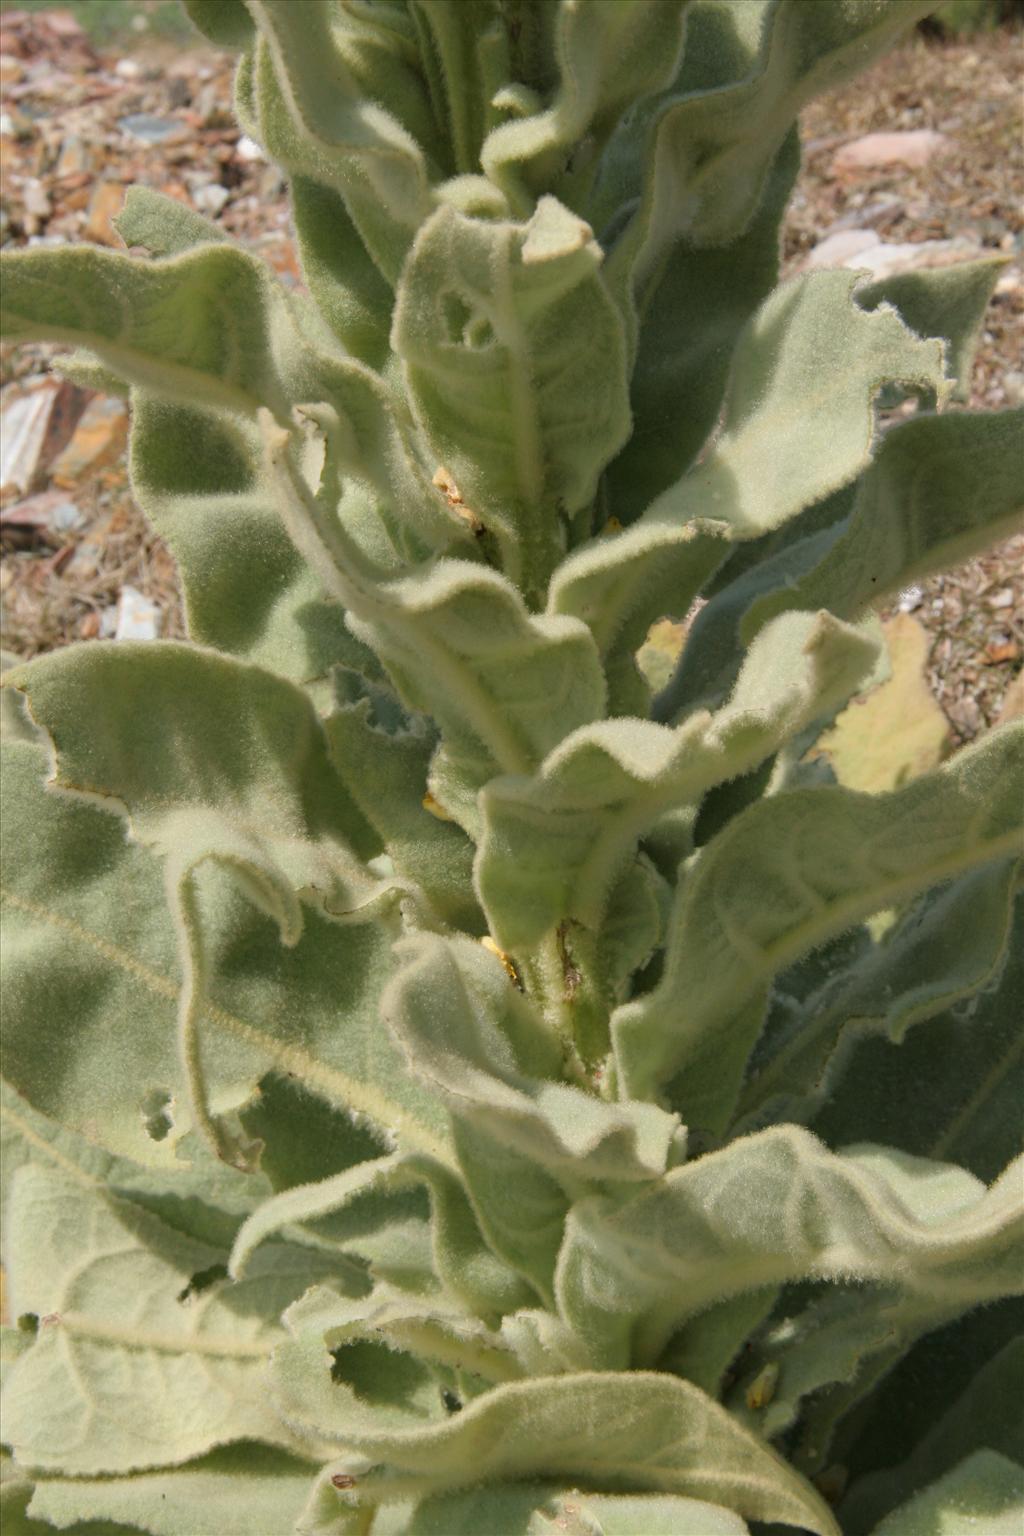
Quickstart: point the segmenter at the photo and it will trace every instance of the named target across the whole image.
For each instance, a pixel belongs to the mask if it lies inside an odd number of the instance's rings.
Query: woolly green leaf
[[[277,923],[283,943],[293,947],[303,932],[300,896],[319,905],[336,920],[362,922],[395,899],[394,887],[372,876],[351,850],[349,838],[368,851],[376,842],[332,772],[319,723],[306,696],[284,680],[197,649],[163,643],[117,651],[87,646],[62,652],[14,673],[10,682],[26,691],[34,717],[57,744],[54,789],[81,793],[127,816],[133,835],[166,859],[166,880],[181,952],[183,980],[178,1026],[180,1056],[196,1126],[219,1155],[243,1168],[253,1165],[257,1149],[238,1138],[214,1112],[207,1089],[199,1034],[210,974],[206,931],[210,925],[196,878],[201,866],[212,863],[227,871],[247,898]],[[90,731],[68,732],[67,710],[88,709]],[[137,744],[130,756],[120,744],[133,736]]]
[[[984,415],[960,413],[940,417],[926,416],[895,427],[885,438],[877,457],[859,482],[848,520],[815,566],[793,573],[793,580],[753,602],[743,618],[739,633],[747,644],[769,617],[787,608],[826,606],[848,619],[915,580],[957,564],[1017,529],[1024,502],[1018,467],[1024,448],[1024,409]]]
[[[128,816],[134,836],[185,870],[204,856],[251,860],[255,868],[278,866],[297,888],[318,887],[331,911],[329,870],[333,862],[357,901],[370,897],[374,881],[362,871],[349,849],[372,855],[380,844],[333,774],[320,724],[306,696],[279,677],[197,648],[166,643],[116,648],[84,646],[43,658],[12,673],[7,681],[26,695],[32,715],[56,745],[55,788],[87,795]],[[326,859],[319,874],[304,845],[324,844]],[[295,939],[290,920],[281,922],[287,939]],[[72,729],[69,715],[83,713]],[[131,754],[120,744],[132,740]]]
[[[772,167],[757,213],[741,237],[726,246],[703,249],[679,240],[665,263],[664,274],[645,297],[630,387],[630,402],[635,424],[632,437],[606,470],[607,506],[620,523],[629,524],[688,469],[715,425],[726,388],[733,351],[742,330],[778,280],[779,226],[799,165],[799,143],[795,129],[790,132]],[[700,12],[691,14],[691,28],[695,28]],[[664,612],[678,612],[671,604]]]
[[[228,244],[229,238],[223,229],[176,199],[141,185],[133,185],[128,188],[122,209],[113,222],[125,245],[145,247],[151,255],[158,257],[172,256],[206,243]]]
[[[945,267],[899,273],[857,289],[856,301],[863,310],[872,311],[882,304],[889,304],[897,310],[906,325],[920,337],[941,337],[947,344],[947,372],[957,381],[952,398],[965,401],[970,395],[971,375],[980,327],[1003,263],[1001,258],[995,256]]]
[[[526,204],[545,191],[562,189],[580,196],[575,180],[588,181],[585,173],[625,109],[673,83],[682,50],[687,0],[640,0],[624,7],[613,0],[584,0],[574,5],[553,7],[551,48],[559,79],[548,107],[495,128],[484,143],[480,158],[485,172],[507,193],[513,205]]]
[[[42,340],[72,343],[96,354],[114,373],[161,394],[188,403],[204,402],[252,416],[261,404],[286,418],[293,383],[313,394],[312,378],[298,356],[286,309],[267,269],[239,250],[225,245],[189,250],[162,262],[142,262],[118,253],[87,247],[45,249],[5,254],[1,323],[6,340]]]
[[[292,1333],[302,1338],[313,1330],[334,1356],[339,1414],[352,1415],[356,1429],[402,1427],[403,1422],[444,1418],[449,1411],[439,1388],[447,1380],[465,1384],[476,1377],[474,1392],[521,1377],[522,1371],[502,1337],[444,1297],[417,1298],[393,1293],[379,1286],[370,1297],[354,1302],[324,1288],[312,1288],[287,1314],[285,1320]],[[366,1365],[382,1355],[384,1347],[397,1358],[386,1362],[383,1373],[422,1375],[424,1392],[415,1389],[406,1403],[388,1402],[385,1394],[365,1380]]]
[[[292,1528],[308,1495],[313,1467],[283,1453],[253,1446],[231,1446],[167,1472],[149,1472],[127,1477],[41,1479],[36,1482],[29,1508],[30,1514],[60,1529],[78,1530],[77,1521],[113,1518],[154,1536],[197,1536],[198,1532],[215,1530],[225,1536],[281,1536]]]
[[[804,572],[813,568],[839,535],[853,501],[853,487],[848,487],[813,505],[775,531],[733,547],[707,585],[709,599],[692,620],[674,672],[651,706],[652,717],[665,723],[684,719],[696,708],[714,708],[729,694],[746,654],[739,632],[743,616],[759,596],[797,581]]]
[[[178,566],[190,638],[309,685],[324,677],[334,663],[375,668],[375,660],[346,629],[341,606],[326,600],[315,574],[304,564],[282,525],[269,488],[260,483],[258,437],[255,445],[237,418],[159,400],[137,389],[134,393],[130,464],[133,492],[148,519],[170,548]]]
[[[541,592],[560,555],[565,534],[560,518],[571,520],[592,502],[599,472],[628,437],[630,424],[622,324],[598,274],[602,256],[589,227],[552,198],[543,198],[532,218],[523,225],[467,219],[451,208],[440,208],[418,234],[399,287],[393,335],[415,412],[437,459],[451,476],[469,513],[498,538],[505,569],[528,595]]]
[[[192,1123],[175,1033],[181,986],[174,934],[159,866],[144,848],[125,840],[122,823],[79,798],[44,790],[45,754],[30,744],[4,743],[4,836],[5,1072],[36,1108],[139,1162],[166,1166],[174,1161],[174,1147]],[[292,949],[282,949],[273,925],[233,888],[225,874],[198,876],[206,897],[206,949],[214,985],[202,1018],[207,1092],[222,1113],[250,1099],[263,1072],[274,1066],[343,1108],[353,1108],[390,1136],[451,1162],[446,1114],[415,1087],[377,1019],[378,994],[392,967],[387,928],[340,926],[307,909],[303,935]],[[294,1014],[294,997],[303,997],[301,1021]],[[30,825],[31,840],[18,830]]]
[[[365,249],[340,193],[308,176],[292,175],[290,189],[303,273],[313,298],[331,330],[351,355],[379,371],[389,359],[388,333],[392,298],[391,290]]]
[[[854,478],[869,463],[874,429],[873,403],[881,384],[896,380],[944,399],[950,388],[943,375],[943,343],[915,338],[890,308],[867,314],[852,299],[858,275],[843,270],[814,273],[783,285],[763,304],[737,343],[724,403],[721,433],[703,462],[658,501],[679,513],[725,519],[741,540],[768,531]],[[822,368],[823,346],[834,361]]]
[[[732,1113],[749,1053],[759,1032],[771,977],[797,958],[880,909],[905,902],[915,894],[985,862],[1019,851],[1021,836],[1021,731],[1012,725],[990,735],[936,773],[891,794],[872,796],[835,788],[795,791],[762,801],[731,821],[697,856],[676,902],[662,980],[651,993],[618,1009],[612,1024],[620,1081],[630,1095],[642,1095],[672,1079],[681,1113],[696,1127],[722,1128]]]
[[[173,1466],[231,1440],[250,1439],[301,1449],[302,1443],[278,1420],[261,1385],[269,1353],[280,1335],[276,1316],[308,1283],[311,1267],[286,1248],[269,1254],[260,1272],[230,1290],[206,1277],[222,1260],[222,1252],[189,1239],[131,1204],[84,1192],[81,1183],[44,1167],[26,1166],[16,1174],[12,1193],[7,1258],[13,1310],[41,1318],[37,1341],[16,1363],[3,1389],[3,1430],[17,1457],[27,1465],[71,1474],[115,1473],[156,1466]],[[149,1406],[144,1421],[126,1407],[141,1393]]]
[[[672,1495],[608,1495],[555,1491],[548,1487],[508,1483],[477,1490],[437,1496],[420,1502],[403,1528],[408,1536],[477,1536],[483,1531],[502,1536],[548,1536],[552,1528],[570,1536],[681,1536],[747,1536],[748,1528],[740,1517],[717,1505]],[[384,1536],[392,1536],[387,1520],[389,1509],[382,1509]]]
[[[609,892],[642,835],[662,811],[697,800],[712,784],[748,771],[803,725],[847,697],[875,658],[872,641],[822,614],[809,621],[779,625],[750,654],[728,706],[716,715],[697,714],[676,730],[641,720],[601,722],[568,735],[533,779],[500,779],[489,784],[482,795],[485,829],[477,863],[477,885],[498,944],[512,952],[537,944],[547,930],[566,918],[596,932],[602,921]]]
[[[569,1202],[566,1193],[556,1179],[532,1158],[503,1144],[465,1118],[456,1117],[453,1129],[455,1146],[462,1175],[473,1204],[477,1220],[490,1248],[514,1269],[523,1275],[549,1304],[553,1300],[552,1282]]]
[[[397,119],[404,103],[391,100],[396,116],[373,100],[366,100],[344,46],[345,30],[332,27],[331,8],[321,0],[311,0],[299,10],[288,0],[251,0],[250,9],[261,31],[255,54],[251,102],[256,114],[256,135],[271,156],[288,170],[340,192],[361,239],[384,278],[393,287],[416,228],[429,213],[428,164],[417,141]]]
[[[209,41],[222,48],[240,49],[249,46],[254,40],[255,30],[243,0],[184,0],[185,8],[190,19]]]
[[[12,688],[4,688],[0,695],[0,725],[3,741],[8,744],[16,741],[39,745],[45,743],[45,736],[33,722],[29,714],[24,697]],[[22,664],[20,658],[3,650],[0,654],[0,677]]]
[[[735,1375],[730,1369],[743,1349],[749,1346],[749,1337],[772,1311],[779,1295],[779,1286],[770,1285],[751,1290],[710,1306],[703,1312],[686,1322],[670,1341],[657,1363],[659,1369],[668,1370],[691,1381],[713,1396],[720,1397]]]
[[[1024,1047],[1018,1022],[1024,985],[1024,904],[1018,899],[1015,924],[1011,928],[1003,972],[983,989],[896,1043],[873,1036],[858,1044],[844,1068],[840,1091],[822,1105],[814,1119],[815,1130],[831,1141],[855,1134],[877,1136],[880,1132],[893,1143],[917,1154],[952,1158],[989,1181],[1022,1149],[1022,1128],[1019,1108],[1024,1087]],[[997,933],[1005,918],[996,911],[990,916]]]
[[[782,1307],[737,1363],[739,1380],[724,1401],[745,1424],[767,1437],[777,1437],[796,1423],[794,1460],[806,1473],[829,1466],[828,1452],[838,1425],[921,1335],[942,1326],[975,1303],[968,1293],[952,1304],[939,1295],[907,1294],[891,1287],[875,1285],[869,1289],[829,1287],[803,1307],[797,1290],[792,1308]]]
[[[497,1315],[529,1299],[529,1292],[485,1246],[463,1187],[443,1165],[427,1157],[392,1157],[360,1163],[344,1172],[312,1184],[291,1188],[264,1202],[246,1221],[233,1247],[230,1265],[232,1276],[242,1275],[256,1249],[274,1234],[352,1206],[367,1194],[425,1187],[429,1193],[432,1213],[432,1252],[434,1272],[447,1289],[480,1316]],[[358,1230],[342,1244],[352,1252],[368,1252],[363,1235]],[[367,1254],[379,1274],[382,1268],[371,1247]]]
[[[1008,1458],[987,1450],[980,1450],[965,1458],[949,1472],[916,1496],[906,1505],[888,1515],[875,1530],[874,1536],[972,1536],[982,1528],[989,1536],[1016,1536],[1024,1508],[1024,1468]]]
[[[402,967],[386,994],[381,1009],[418,1077],[431,1085],[456,1117],[467,1121],[478,1133],[573,1181],[585,1178],[646,1180],[662,1172],[673,1153],[678,1120],[651,1104],[610,1104],[555,1079],[562,1051],[533,1008],[511,982],[497,959],[468,940],[447,940],[424,934],[395,946]]]
[[[461,560],[442,560],[413,577],[384,581],[354,542],[347,528],[310,495],[294,462],[292,441],[265,419],[268,461],[281,511],[292,538],[321,577],[326,590],[348,606],[350,628],[380,655],[408,708],[433,715],[441,727],[447,789],[442,788],[436,759],[431,789],[441,806],[473,835],[479,830],[474,804],[479,787],[497,771],[528,772],[570,728],[601,716],[605,700],[605,683],[591,635],[580,621],[558,616],[533,617],[511,583],[495,571]]]
[[[894,1465],[859,1480],[845,1501],[853,1528],[868,1530],[881,1511],[903,1500],[942,1474],[960,1456],[985,1449],[1012,1457],[1020,1455],[1024,1423],[1019,1400],[1020,1371],[1024,1365],[1024,1339],[1018,1337],[993,1354],[972,1377],[965,1390],[954,1398],[932,1428],[916,1445],[910,1457],[900,1465]]]
[[[962,1308],[1019,1290],[1024,1221],[1019,1200],[1020,1161],[990,1190],[962,1169],[882,1148],[860,1147],[837,1156],[799,1127],[780,1127],[740,1140],[672,1171],[649,1190],[626,1200],[595,1196],[576,1204],[570,1213],[555,1282],[560,1311],[601,1363],[621,1368],[628,1354],[641,1363],[655,1359],[680,1323],[718,1302],[764,1286],[798,1280],[851,1278],[880,1283],[931,1299],[935,1310]]]
[[[362,1503],[383,1495],[388,1502],[466,1483],[467,1476],[485,1484],[502,1479],[571,1479],[612,1491],[678,1493],[724,1506],[748,1518],[777,1519],[826,1536],[837,1536],[837,1527],[819,1496],[772,1452],[691,1384],[653,1373],[587,1373],[507,1384],[472,1400],[456,1416],[415,1428],[408,1413],[390,1429],[356,1422],[332,1385],[321,1340],[314,1335],[279,1349],[274,1362],[275,1395],[288,1419],[331,1433],[334,1428],[352,1450],[379,1463],[371,1472],[360,1472],[349,1496]],[[352,1461],[338,1464],[338,1473],[348,1473]]]
[[[244,1220],[271,1188],[262,1174],[243,1175],[204,1153],[202,1147],[188,1146],[193,1161],[155,1170],[112,1154],[38,1112],[5,1081],[0,1081],[0,1146],[2,1150],[3,1205],[5,1221],[9,1195],[16,1171],[26,1164],[35,1164],[74,1180],[93,1195],[105,1193],[148,1210],[166,1226],[209,1246],[228,1247]]]
[[[805,101],[860,69],[928,9],[928,0],[912,0],[895,8],[878,6],[874,0],[826,0],[809,9],[801,0],[763,2],[744,7],[713,5],[694,9],[677,90],[656,96],[639,121],[626,124],[620,144],[613,144],[605,177],[604,206],[609,216],[623,182],[634,185],[639,154],[644,156],[642,200],[614,253],[615,285],[629,283],[640,299],[674,242],[684,236],[694,245],[720,247],[743,234],[756,210],[772,163]]]
[[[474,835],[479,824],[474,812],[476,787],[496,772],[526,772],[558,743],[565,731],[600,717],[606,691],[592,636],[578,620],[551,616],[532,617],[513,587],[497,573],[462,562],[446,560],[422,577],[392,583],[355,599],[371,617],[360,619],[355,631],[377,649],[407,703],[414,709],[432,712],[441,726],[443,751],[450,773],[467,786],[469,806],[461,811],[434,782],[430,787],[441,804]]]
[[[1014,895],[1019,877],[1015,860],[985,866],[928,894],[847,970],[835,975],[798,1005],[774,1051],[769,1043],[744,1090],[735,1129],[742,1133],[770,1121],[808,1119],[826,1097],[830,1097],[860,1039],[869,1032],[886,1035],[897,1046],[903,1042],[908,1030],[977,992],[999,973],[1010,934]],[[864,1114],[863,1095],[852,1095],[858,1118]]]
[[[430,760],[437,742],[421,718],[385,724],[381,699],[355,672],[335,672],[336,706],[324,724],[330,755],[342,782],[382,841],[397,870],[415,882],[440,916],[456,927],[476,933],[483,931],[484,921],[472,893],[473,844],[456,824],[440,820],[424,806]]]
[[[646,696],[635,697],[638,683],[633,657],[653,621],[664,616],[685,617],[694,597],[728,553],[725,524],[685,519],[669,508],[660,505],[625,532],[607,532],[572,553],[555,571],[549,588],[548,613],[571,615],[587,623],[599,648],[609,680],[609,714],[646,714]]]

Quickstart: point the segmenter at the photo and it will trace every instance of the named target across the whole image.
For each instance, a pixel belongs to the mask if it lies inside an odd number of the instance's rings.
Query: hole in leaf
[[[454,344],[479,349],[493,345],[495,338],[493,328],[485,315],[468,304],[461,294],[453,290],[449,290],[442,295],[441,306],[443,321],[448,341]]]
[[[217,1264],[195,1273],[191,1277],[189,1282],[177,1296],[179,1302],[184,1303],[201,1294],[217,1282],[227,1278],[227,1268],[222,1264]]]
[[[426,1370],[418,1360],[371,1340],[357,1340],[338,1347],[332,1354],[331,1380],[336,1384],[348,1386],[363,1401],[377,1405],[390,1405],[407,1409],[423,1385]]]
[[[463,1405],[456,1393],[447,1388],[441,1388],[440,1392],[442,1403],[445,1409],[450,1415],[461,1411]]]
[[[462,343],[464,330],[472,316],[472,312],[462,297],[456,292],[449,290],[443,294],[441,301],[443,319],[448,340],[457,344]]]
[[[17,1327],[19,1331],[36,1335],[39,1328],[39,1318],[37,1314],[29,1312],[21,1314],[17,1319]]]
[[[166,1138],[173,1127],[173,1116],[171,1110],[173,1098],[170,1092],[160,1089],[152,1089],[142,1099],[140,1107],[146,1133],[153,1140],[159,1142]]]
[[[478,315],[472,318],[465,327],[463,334],[466,344],[474,348],[481,349],[493,344],[495,339],[493,328],[488,320],[483,316]]]

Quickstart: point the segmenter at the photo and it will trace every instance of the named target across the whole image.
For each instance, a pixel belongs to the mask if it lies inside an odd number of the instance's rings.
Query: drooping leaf
[[[210,243],[222,244],[229,243],[229,237],[223,228],[176,199],[141,184],[128,187],[120,213],[111,221],[127,247],[142,246],[154,257],[175,255],[199,245]]]
[[[672,1096],[691,1125],[722,1129],[732,1113],[749,1053],[760,1030],[770,978],[797,958],[879,910],[996,858],[1016,854],[1021,840],[1020,731],[1007,726],[957,756],[939,772],[886,796],[862,795],[836,787],[795,791],[762,801],[731,821],[697,856],[677,899],[662,980],[651,993],[617,1010],[612,1026],[621,1085],[631,1094],[644,1094],[672,1080]]]
[[[911,581],[956,564],[1011,532],[1018,524],[1024,497],[1015,467],[1024,448],[1024,409],[979,415],[964,413],[922,417],[899,425],[887,435],[873,464],[859,482],[848,522],[811,570],[798,572],[788,589],[770,592],[752,604],[742,620],[741,635],[746,644],[771,615],[792,607],[824,605],[848,618],[881,601]]]
[[[341,193],[361,239],[385,279],[393,286],[414,232],[429,211],[428,162],[419,144],[391,110],[361,98],[361,84],[344,52],[344,29],[334,30],[329,6],[316,0],[299,11],[287,0],[253,0],[250,10],[260,29],[251,79],[256,135],[272,157],[291,173],[310,178]],[[403,110],[408,101],[392,104]],[[416,83],[405,77],[414,92]]]
[[[799,147],[796,132],[790,131],[771,169],[755,216],[741,236],[727,245],[704,248],[679,239],[664,263],[663,275],[645,293],[630,388],[630,403],[635,425],[631,438],[606,470],[608,510],[626,526],[688,469],[714,426],[726,387],[733,350],[741,331],[778,280],[779,224],[799,166]],[[699,24],[697,8],[690,12],[691,42]]]
[[[927,10],[927,0],[880,9],[870,0],[818,5],[811,12],[798,0],[748,5],[694,7],[678,89],[659,94],[611,147],[604,175],[603,209],[609,218],[620,201],[624,182],[632,192],[642,155],[643,196],[614,250],[615,284],[629,285],[641,303],[646,289],[674,242],[684,236],[696,246],[721,247],[742,234],[755,214],[770,167],[802,105],[827,85],[832,86],[862,67]],[[744,133],[736,134],[737,121],[744,123]]]
[[[892,1286],[913,1296],[931,1297],[940,1316],[943,1308],[965,1307],[1019,1291],[1024,1219],[1018,1196],[1019,1160],[988,1190],[964,1169],[867,1145],[836,1155],[797,1127],[779,1127],[736,1142],[672,1171],[649,1190],[626,1200],[595,1196],[573,1205],[555,1279],[559,1310],[591,1348],[593,1358],[621,1369],[625,1359],[654,1361],[681,1323],[714,1303],[769,1285],[808,1279],[851,1279]]]
[[[896,379],[944,399],[950,387],[944,376],[942,343],[915,337],[890,308],[867,314],[852,299],[857,274],[841,270],[816,273],[795,279],[777,289],[750,320],[734,351],[720,434],[702,463],[658,499],[669,507],[685,507],[690,514],[725,519],[739,538],[751,538],[770,530],[852,480],[869,464],[873,431],[873,403],[882,382]],[[821,367],[822,337],[835,349],[836,364],[826,370]]]
[[[662,1171],[674,1154],[678,1121],[650,1103],[612,1104],[556,1078],[554,1068],[561,1058],[562,1043],[512,983],[499,961],[478,944],[424,934],[401,942],[395,949],[402,967],[381,1003],[383,1013],[418,1077],[478,1133],[571,1180],[610,1178],[629,1181],[650,1179]]]
[[[591,628],[609,679],[609,714],[647,714],[648,695],[639,685],[633,657],[654,620],[667,616],[684,617],[699,589],[728,555],[725,523],[686,519],[660,504],[627,531],[601,535],[568,556],[555,571],[548,592],[548,612],[581,618]]]
[[[199,1531],[215,1530],[225,1536],[280,1536],[290,1530],[305,1503],[314,1469],[297,1458],[262,1447],[239,1445],[222,1449],[169,1471],[149,1472],[127,1477],[79,1478],[45,1478],[37,1480],[29,1507],[30,1514],[58,1529],[79,1530],[79,1522],[112,1517],[152,1536],[196,1536]]]
[[[151,1165],[172,1165],[175,1145],[192,1124],[175,1034],[182,982],[160,866],[143,847],[126,841],[120,820],[79,799],[45,790],[46,756],[37,746],[4,743],[4,818],[5,1073],[36,1108],[114,1151]],[[216,983],[201,1027],[219,1042],[206,1059],[207,1088],[214,1106],[227,1112],[250,1099],[268,1068],[291,1073],[310,1090],[369,1119],[384,1132],[450,1162],[446,1116],[417,1090],[376,1018],[379,992],[391,970],[390,936],[385,929],[340,926],[307,910],[303,935],[292,949],[282,948],[274,925],[233,889],[227,877],[208,872],[197,877],[208,890],[205,910],[207,955]],[[30,843],[16,831],[26,824],[34,829]],[[303,997],[301,1019],[289,1000]]]
[[[485,924],[472,892],[473,843],[455,822],[441,820],[425,806],[430,761],[437,742],[422,716],[386,725],[371,689],[356,672],[335,672],[336,705],[324,723],[328,749],[339,776],[382,842],[398,871],[413,880],[442,918],[465,931],[481,933]]]
[[[264,1202],[245,1222],[232,1249],[231,1274],[242,1275],[256,1249],[275,1234],[347,1208],[368,1194],[383,1194],[424,1186],[429,1193],[432,1213],[432,1259],[436,1278],[478,1316],[492,1317],[530,1300],[530,1292],[485,1244],[461,1183],[446,1167],[431,1158],[397,1156],[360,1163],[342,1173],[308,1185],[291,1188]],[[358,1229],[345,1239],[343,1246],[357,1253],[365,1251],[377,1273],[387,1272]]]
[[[216,1446],[247,1438],[301,1451],[303,1445],[277,1417],[261,1385],[270,1351],[280,1336],[279,1311],[306,1286],[311,1267],[281,1248],[244,1285],[225,1289],[223,1282],[197,1285],[222,1259],[222,1252],[187,1237],[131,1203],[84,1191],[81,1183],[51,1169],[29,1165],[16,1172],[12,1193],[6,1256],[14,1311],[40,1317],[37,1341],[15,1363],[3,1392],[4,1434],[23,1464],[68,1474],[123,1473],[142,1468],[177,1465]],[[149,1407],[144,1420],[132,1406],[140,1389]]]
[[[970,395],[971,372],[983,316],[999,275],[1001,263],[999,257],[986,257],[977,261],[958,262],[951,266],[898,273],[857,289],[856,300],[861,308],[870,311],[885,303],[892,305],[910,329],[920,336],[940,336],[947,345],[947,371],[957,381],[952,398],[965,401]]]
[[[843,1090],[818,1110],[813,1121],[816,1131],[830,1140],[851,1135],[856,1104],[857,1134],[876,1134],[884,1123],[889,1140],[913,1153],[954,1159],[987,1181],[997,1177],[1006,1163],[1020,1152],[1024,1133],[1018,1108],[1024,1084],[1024,1051],[1019,1028],[1020,1005],[1024,996],[1024,911],[1019,897],[1008,935],[1005,963],[976,994],[967,996],[902,1039],[890,1041],[870,1036],[859,1043],[844,1067]],[[991,899],[978,907],[990,911],[994,942],[1002,929],[1003,911],[992,909]]]
[[[643,0],[625,7],[596,0],[583,0],[583,4],[554,8],[550,46],[559,80],[550,94],[551,105],[493,129],[483,145],[480,158],[484,171],[507,193],[514,206],[553,189],[573,189],[573,156],[584,146],[587,163],[592,163],[626,108],[672,84],[683,47],[687,0]]]
[[[784,1040],[768,1041],[742,1094],[737,1130],[748,1131],[770,1120],[805,1120],[829,1098],[850,1062],[858,1058],[861,1039],[871,1034],[885,1036],[892,1045],[902,1049],[909,1029],[946,1011],[997,980],[1011,940],[1014,896],[1018,880],[1016,861],[994,862],[925,894],[878,942],[804,999],[792,1015]],[[872,1096],[862,1075],[860,1090],[841,1094],[841,1104],[849,1106],[862,1133],[883,1123],[868,1109]],[[901,1146],[921,1152],[924,1147],[907,1145],[908,1121],[938,1129],[932,1118],[937,1107],[927,1094],[929,1108],[919,1116],[913,1095],[899,1126]],[[931,1040],[924,1042],[925,1057],[950,1057],[960,1082],[966,1085],[972,1078],[965,1049],[942,1050]],[[878,1076],[892,1094],[892,1073]],[[902,1093],[910,1079],[897,1067]],[[833,1141],[835,1110],[825,1139]],[[971,1014],[986,1001],[979,998],[972,1006]],[[984,1032],[983,1014],[976,1027]],[[882,1052],[888,1060],[899,1052]],[[918,1052],[912,1071],[921,1065]]]
[[[756,765],[793,732],[850,692],[875,658],[871,640],[822,615],[809,622],[780,625],[751,652],[729,704],[717,716],[701,712],[676,730],[638,720],[601,722],[568,735],[532,779],[501,778],[483,791],[484,832],[476,867],[477,886],[497,942],[513,953],[537,944],[545,933],[566,919],[598,933],[612,887],[635,851],[637,840],[664,811],[698,800],[712,784],[730,779]]]
[[[204,402],[251,416],[261,404],[286,418],[291,384],[308,394],[316,390],[296,348],[297,337],[290,337],[282,298],[273,288],[269,271],[241,251],[225,244],[194,249],[160,262],[139,262],[119,253],[86,246],[16,252],[5,255],[2,324],[6,339],[67,341],[96,354],[116,374],[182,403]]]
[[[428,1427],[395,1426],[389,1430],[354,1421],[351,1412],[333,1391],[321,1344],[315,1337],[284,1346],[274,1359],[275,1394],[286,1416],[324,1431],[333,1425],[361,1460],[337,1465],[343,1475],[368,1456],[376,1463],[372,1471],[357,1471],[351,1495],[359,1503],[383,1495],[388,1502],[463,1484],[469,1475],[478,1482],[557,1478],[617,1490],[677,1493],[715,1503],[749,1518],[777,1519],[826,1536],[837,1536],[835,1522],[813,1489],[693,1385],[655,1373],[586,1373],[503,1385],[467,1404],[460,1413]]]
[[[946,1474],[904,1506],[888,1515],[875,1530],[874,1536],[970,1536],[981,1528],[993,1536],[1013,1536],[1018,1529],[1024,1504],[1024,1467],[1004,1456],[982,1449],[965,1458]]]

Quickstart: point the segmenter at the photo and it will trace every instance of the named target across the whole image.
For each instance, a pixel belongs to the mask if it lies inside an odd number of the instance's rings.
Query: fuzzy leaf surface
[[[1021,1286],[1024,1222],[1018,1192],[1021,1163],[1013,1164],[990,1190],[963,1169],[867,1145],[834,1155],[808,1133],[796,1127],[779,1127],[739,1141],[671,1172],[652,1189],[624,1202],[597,1196],[574,1205],[555,1280],[561,1314],[587,1342],[596,1360],[621,1367],[628,1352],[641,1361],[655,1360],[672,1332],[711,1304],[762,1286],[808,1279],[854,1278],[932,1297],[938,1309],[1010,1295]]]
[[[714,1129],[730,1117],[750,1051],[760,1029],[771,976],[798,957],[879,910],[992,859],[1017,854],[1021,841],[1022,730],[1010,725],[958,755],[939,772],[888,795],[868,796],[836,788],[801,790],[762,801],[736,818],[698,854],[678,899],[668,941],[665,973],[653,992],[618,1009],[612,1025],[621,1083],[628,1093],[644,1095],[671,1080],[677,1087],[680,1110],[692,1125]]]
[[[360,1502],[383,1494],[388,1502],[463,1483],[468,1473],[479,1481],[564,1478],[602,1484],[608,1489],[683,1494],[719,1504],[749,1518],[777,1519],[826,1536],[836,1536],[837,1526],[814,1490],[699,1390],[680,1380],[651,1373],[588,1373],[508,1384],[475,1399],[449,1421],[418,1428],[356,1426],[333,1394],[321,1343],[314,1338],[285,1346],[275,1356],[275,1395],[286,1416],[331,1434],[333,1425],[353,1450],[377,1462],[374,1470],[358,1477],[355,1495]]]

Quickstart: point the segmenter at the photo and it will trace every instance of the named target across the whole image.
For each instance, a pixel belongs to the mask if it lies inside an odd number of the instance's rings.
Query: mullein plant
[[[118,229],[131,255],[87,246],[20,251],[3,258],[4,337],[72,344],[71,377],[130,398],[132,489],[181,571],[190,642],[83,644],[8,669],[4,696],[4,1249],[11,1326],[3,1331],[4,1531],[241,1536],[732,1536],[788,1530],[847,1536],[1017,1532],[1021,1508],[1021,943],[1021,730],[1003,726],[904,788],[872,796],[839,786],[813,744],[850,697],[885,667],[875,608],[913,580],[986,548],[1021,511],[1022,413],[959,410],[996,260],[871,282],[842,270],[778,281],[779,226],[798,166],[797,115],[807,99],[872,61],[932,0],[185,0],[211,42],[238,51],[237,118],[287,175],[305,284],[299,293],[194,211],[143,187],[131,190]],[[674,670],[642,645],[654,620],[683,615],[704,598]]]

